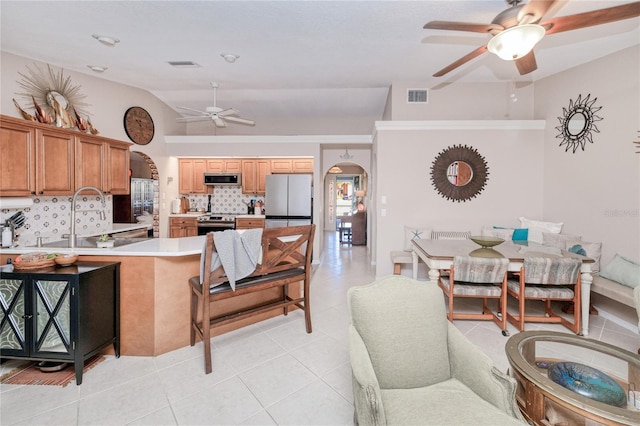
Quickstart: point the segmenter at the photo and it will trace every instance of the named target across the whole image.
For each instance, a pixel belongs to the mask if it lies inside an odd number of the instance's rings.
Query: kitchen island
[[[80,248],[27,247],[2,249],[0,260],[4,265],[8,258],[13,258],[22,253],[37,251],[52,253],[67,253],[74,252],[79,255],[79,260],[94,261],[121,262],[120,289],[121,355],[156,356],[189,345],[190,305],[188,279],[200,274],[200,259],[205,240],[204,236],[179,238],[159,238],[149,239],[109,249],[95,248]],[[250,306],[260,301],[278,298],[277,288],[272,292],[268,291],[234,298],[211,305],[211,309],[223,313],[232,311],[241,306]],[[220,334],[280,314],[282,311],[272,311],[219,329],[216,334]],[[300,291],[292,287],[289,292]]]

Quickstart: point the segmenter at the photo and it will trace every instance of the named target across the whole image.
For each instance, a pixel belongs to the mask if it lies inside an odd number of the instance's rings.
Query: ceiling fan
[[[214,82],[210,82],[214,92],[213,105],[208,107],[203,111],[181,106],[175,107],[190,115],[177,118],[178,121],[191,122],[212,120],[216,127],[226,127],[226,122],[236,123],[239,124],[252,126],[256,125],[254,121],[238,117],[239,111],[232,108],[224,109],[217,106],[217,92],[218,84]]]
[[[543,36],[622,20],[640,16],[640,2],[636,1],[631,3],[577,14],[553,18],[540,22],[544,16],[557,0],[531,0],[527,3],[520,5],[523,0],[505,0],[510,7],[497,15],[490,24],[484,24],[447,21],[431,21],[424,25],[425,29],[464,31],[480,33],[488,33],[493,36],[487,44],[478,48],[437,72],[432,76],[439,77],[444,75],[488,51],[497,55],[502,59],[515,61],[516,66],[521,76],[538,69],[533,49],[536,43],[540,41]]]

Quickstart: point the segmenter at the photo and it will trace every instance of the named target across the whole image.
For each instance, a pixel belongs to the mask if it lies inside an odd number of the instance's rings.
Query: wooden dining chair
[[[447,275],[440,278],[439,285],[448,299],[448,309],[447,318],[451,321],[456,319],[492,320],[500,327],[504,336],[508,336],[506,315],[507,287],[507,276],[508,258],[486,258],[466,256],[455,256]],[[482,313],[454,312],[454,302],[455,298],[471,298],[482,299]],[[498,309],[495,313],[488,307],[488,299],[496,299],[498,303]]]
[[[507,285],[507,294],[518,300],[518,315],[507,314],[507,319],[521,331],[523,331],[525,322],[548,323],[560,323],[579,335],[581,323],[581,283],[580,270],[582,262],[578,259],[568,258],[534,257],[527,257],[524,261],[520,271],[514,273],[518,280],[509,279]],[[555,312],[552,308],[551,303],[556,300],[573,302],[573,322]],[[526,311],[526,300],[536,300],[544,302],[545,313],[541,316],[530,315]]]

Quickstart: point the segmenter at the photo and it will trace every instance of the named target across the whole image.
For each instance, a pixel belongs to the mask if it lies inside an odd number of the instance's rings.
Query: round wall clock
[[[153,139],[154,133],[154,123],[149,113],[144,108],[138,107],[131,107],[124,113],[124,127],[128,137],[135,143],[141,145],[146,145]]]

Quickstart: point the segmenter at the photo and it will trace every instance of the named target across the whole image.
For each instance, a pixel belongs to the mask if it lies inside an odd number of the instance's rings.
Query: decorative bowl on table
[[[73,253],[68,253],[70,254],[61,254],[55,257],[54,260],[57,265],[63,266],[67,266],[71,265],[77,261],[78,259],[78,255]]]
[[[503,238],[491,236],[471,236],[470,239],[474,242],[479,245],[483,248],[491,248],[500,244],[505,241]]]

